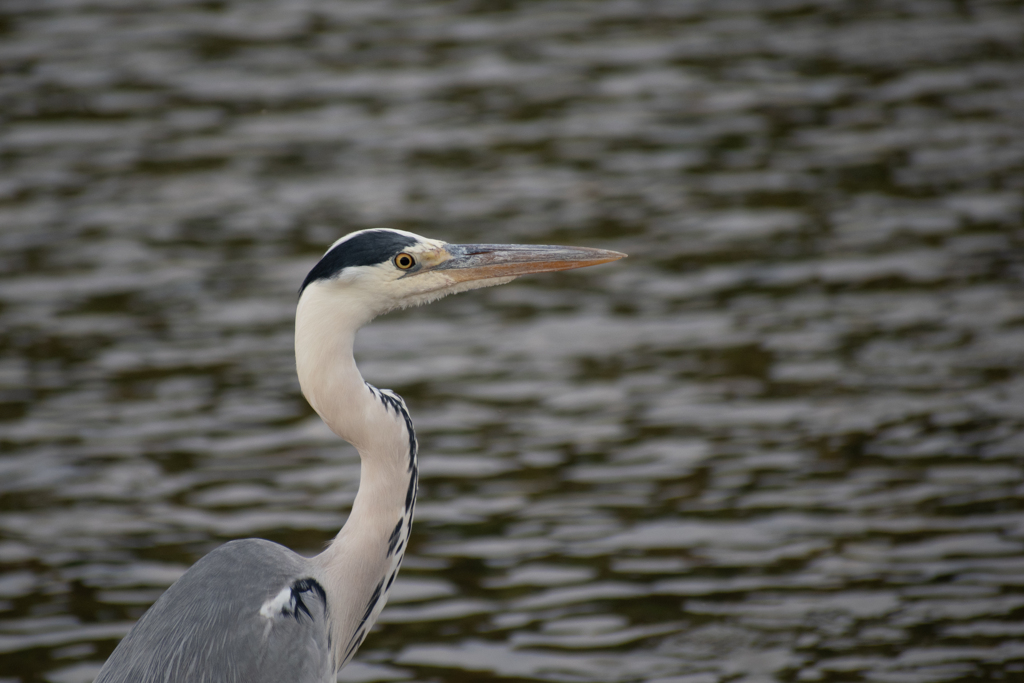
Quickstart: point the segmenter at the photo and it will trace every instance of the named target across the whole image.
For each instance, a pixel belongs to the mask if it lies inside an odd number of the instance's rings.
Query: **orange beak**
[[[626,257],[624,253],[593,248],[538,245],[469,244],[465,245],[444,245],[451,257],[428,271],[447,271],[447,275],[459,282],[474,280],[509,277],[527,274],[574,269],[611,262]]]

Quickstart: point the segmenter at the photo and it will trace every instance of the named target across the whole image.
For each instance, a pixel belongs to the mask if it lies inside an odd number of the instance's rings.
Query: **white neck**
[[[326,550],[313,559],[328,600],[336,665],[338,669],[352,656],[378,616],[399,567],[410,533],[417,481],[415,440],[404,404],[396,395],[367,386],[354,362],[353,345],[356,330],[370,319],[362,307],[315,283],[306,289],[297,305],[295,345],[297,370],[301,389],[309,403],[336,434],[356,447],[361,459],[360,486],[347,521]]]

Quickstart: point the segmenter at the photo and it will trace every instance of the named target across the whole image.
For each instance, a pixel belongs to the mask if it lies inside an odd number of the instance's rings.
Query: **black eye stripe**
[[[327,253],[308,274],[299,291],[301,296],[302,291],[312,282],[322,279],[331,279],[347,267],[369,265],[388,262],[395,253],[417,244],[418,240],[410,236],[384,229],[365,231],[338,245]]]

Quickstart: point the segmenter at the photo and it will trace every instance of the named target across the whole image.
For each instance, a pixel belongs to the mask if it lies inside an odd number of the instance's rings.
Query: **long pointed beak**
[[[464,281],[507,277],[527,274],[574,269],[611,262],[626,257],[626,254],[614,251],[583,247],[573,247],[538,245],[469,244],[465,245],[444,245],[451,257],[430,270],[443,271],[457,281]]]

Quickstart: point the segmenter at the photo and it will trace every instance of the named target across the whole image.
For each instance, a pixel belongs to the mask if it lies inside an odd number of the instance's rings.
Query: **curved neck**
[[[391,392],[378,390],[365,383],[353,359],[354,335],[367,318],[357,305],[346,305],[343,299],[315,286],[305,290],[297,308],[295,344],[297,372],[304,396],[331,430],[357,448],[361,459],[360,486],[347,521],[327,549],[313,560],[328,599],[337,668],[352,656],[380,612],[405,550],[411,525],[418,479],[415,435],[403,401]]]
[[[296,371],[303,394],[312,407],[335,433],[362,451],[362,444],[373,440],[373,433],[366,421],[373,417],[367,413],[373,406],[364,387],[364,381],[354,361],[353,352],[355,333],[364,323],[362,311],[338,297],[329,297],[330,292],[318,287],[310,287],[303,294],[299,301],[296,313],[295,334]]]

